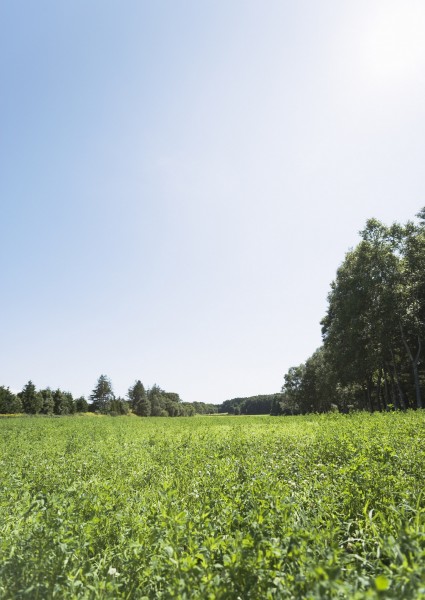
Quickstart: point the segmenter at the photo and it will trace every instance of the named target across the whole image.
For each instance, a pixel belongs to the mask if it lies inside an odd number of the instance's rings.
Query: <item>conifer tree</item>
[[[112,388],[112,384],[106,375],[101,375],[98,380],[96,385],[90,397],[92,401],[92,408],[96,411],[103,413],[108,413],[110,403],[114,400],[114,396]]]

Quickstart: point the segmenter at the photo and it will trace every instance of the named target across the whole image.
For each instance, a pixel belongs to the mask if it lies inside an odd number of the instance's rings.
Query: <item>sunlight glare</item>
[[[366,28],[363,40],[361,40],[363,56],[367,66],[366,71],[375,82],[384,85],[396,86],[400,84],[407,84],[419,76],[423,76],[425,69],[425,2],[400,3],[399,2],[380,4],[380,9],[374,14]]]

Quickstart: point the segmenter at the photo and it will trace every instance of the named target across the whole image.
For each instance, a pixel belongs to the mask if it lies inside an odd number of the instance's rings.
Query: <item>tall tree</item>
[[[65,392],[59,389],[58,389],[53,392],[54,406],[54,413],[58,415],[67,415],[75,413],[75,404],[71,392]]]
[[[7,388],[3,386],[0,386],[0,414],[11,414],[18,413],[22,412],[22,403],[20,399]]]
[[[92,401],[92,406],[93,410],[98,411],[102,413],[107,413],[109,408],[109,404],[114,400],[114,396],[111,382],[106,375],[101,375],[98,380],[96,385],[92,392],[90,397]]]
[[[145,389],[141,381],[137,380],[128,390],[128,395],[131,405],[132,410],[139,416],[143,416],[145,417],[150,416],[151,412],[151,405],[149,400]]]
[[[407,222],[404,226],[397,223],[387,227],[375,219],[370,219],[361,233],[361,240],[357,247],[348,252],[331,286],[327,313],[322,322],[325,355],[335,377],[335,390],[347,400],[361,407],[359,392],[363,388],[364,394],[363,406],[373,410],[384,410],[414,406],[422,408],[423,404],[421,388],[424,376],[422,359],[425,336],[425,208],[417,215],[418,222]],[[307,375],[303,374],[302,387],[306,390]],[[415,396],[415,404],[410,400]],[[309,358],[304,367],[310,363]]]
[[[41,411],[44,414],[50,415],[53,414],[54,410],[55,404],[52,392],[49,387],[39,392],[43,400]]]
[[[18,395],[21,401],[24,412],[30,414],[37,414],[41,411],[43,403],[43,399],[41,395],[37,393],[35,385],[30,380],[24,387],[22,391]]]
[[[168,413],[165,408],[166,400],[163,394],[163,390],[156,384],[155,384],[148,390],[147,394],[151,407],[151,416],[168,416]]]
[[[343,263],[339,269],[328,298],[329,304],[327,314],[322,322],[322,330],[326,349],[332,365],[342,385],[351,385],[359,383],[363,386],[370,410],[382,409],[382,383],[387,376],[388,368],[399,338],[397,316],[397,285],[400,274],[400,259],[395,252],[388,229],[377,220],[370,219],[361,233],[363,239],[358,246],[347,254]]]
[[[399,284],[399,308],[398,313],[401,338],[408,358],[410,362],[414,381],[416,404],[418,408],[423,408],[419,371],[419,364],[425,336],[425,208],[418,212],[419,224],[408,222],[401,232],[398,249],[400,253],[402,266]]]

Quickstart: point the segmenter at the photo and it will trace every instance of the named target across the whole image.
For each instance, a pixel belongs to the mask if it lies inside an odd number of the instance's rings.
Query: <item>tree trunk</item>
[[[418,350],[417,360],[414,361],[413,366],[413,370],[415,385],[416,396],[416,400],[417,408],[423,408],[423,406],[420,387],[420,382],[419,378],[418,367],[419,352]]]
[[[406,410],[407,406],[407,404],[403,390],[401,386],[397,371],[397,368],[394,355],[392,349],[391,351],[392,361],[393,361],[392,365],[393,367],[395,380],[396,382],[399,395],[400,402],[400,406],[402,410]]]
[[[378,374],[377,389],[376,387],[377,397],[377,404],[379,412],[382,412],[381,393],[381,388],[382,374],[381,369],[379,369]]]
[[[400,324],[400,329],[402,337],[403,342],[412,365],[412,369],[414,378],[416,398],[416,404],[417,408],[423,408],[420,386],[420,383],[418,371],[418,367],[419,359],[421,351],[421,340],[419,336],[417,336],[418,344],[418,349],[414,358],[413,354],[405,338],[403,330],[401,323]]]
[[[399,410],[401,408],[399,402],[397,395],[398,390],[396,390],[396,386],[395,381],[394,374],[391,367],[392,367],[391,363],[388,363],[390,380],[391,386],[391,396],[393,405],[395,410]]]
[[[366,389],[369,407],[370,412],[372,413],[374,412],[374,408],[372,396],[371,391],[371,381],[372,380],[368,379],[366,385]]]
[[[384,407],[387,412],[388,410],[388,406],[390,403],[389,393],[388,388],[388,378],[386,369],[384,364],[383,368],[384,386]]]

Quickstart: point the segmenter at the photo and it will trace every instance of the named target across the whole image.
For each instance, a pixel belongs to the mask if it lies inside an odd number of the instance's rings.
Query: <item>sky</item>
[[[182,400],[219,403],[229,398],[279,392],[287,369],[306,360],[321,343],[320,319],[325,315],[330,284],[347,251],[358,243],[358,233],[372,216],[386,223],[409,221],[425,204],[425,2],[421,0],[214,0],[122,0],[38,0],[3,0],[0,4],[0,383],[18,392],[30,378],[39,389],[50,386],[88,397],[101,373],[110,377],[116,394],[123,396],[136,379],[180,394]]]

